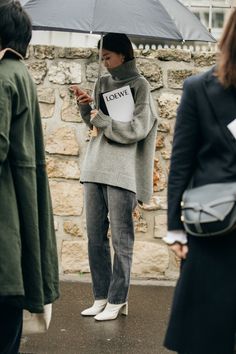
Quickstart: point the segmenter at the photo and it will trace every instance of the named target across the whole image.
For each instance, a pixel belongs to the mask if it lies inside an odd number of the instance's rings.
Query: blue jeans
[[[86,222],[87,226],[88,244],[89,261],[92,279],[94,298],[97,300],[107,298],[109,303],[118,304],[126,302],[127,300],[130,282],[130,276],[133,252],[134,236],[133,218],[132,213],[137,203],[136,198],[136,194],[127,190],[112,186],[94,183],[84,183],[85,193]],[[111,237],[114,253],[113,267],[112,268],[111,260],[109,240],[107,236],[109,225],[110,225],[112,237]]]
[[[23,310],[14,306],[10,304],[8,297],[0,297],[0,354],[17,354],[19,350],[21,335],[22,332]]]

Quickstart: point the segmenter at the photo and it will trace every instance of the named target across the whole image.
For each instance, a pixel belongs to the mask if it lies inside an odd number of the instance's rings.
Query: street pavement
[[[83,317],[79,314],[82,310],[91,305],[93,301],[90,282],[72,281],[61,281],[61,294],[60,299],[53,305],[53,314],[50,328],[46,334],[23,336],[21,344],[20,353],[45,354],[169,354],[174,353],[165,349],[162,345],[169,314],[174,287],[171,285],[166,286],[158,282],[141,282],[131,283],[129,298],[129,316],[119,316],[116,320],[99,322],[95,321],[93,317]]]

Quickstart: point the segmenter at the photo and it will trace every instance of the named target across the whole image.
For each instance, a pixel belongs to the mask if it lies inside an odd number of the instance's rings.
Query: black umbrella
[[[37,30],[45,30],[79,32],[99,34],[111,32],[124,33],[133,37],[139,36],[147,38],[155,38],[179,41],[198,41],[215,42],[215,40],[193,13],[189,10],[178,0],[27,0],[22,0],[25,9],[31,17],[33,24],[33,28]]]

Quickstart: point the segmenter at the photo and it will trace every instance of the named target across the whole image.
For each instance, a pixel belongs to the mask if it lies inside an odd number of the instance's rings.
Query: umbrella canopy
[[[25,9],[30,16],[35,30],[42,30],[65,31],[100,34],[109,32],[124,33],[133,37],[141,36],[148,38],[155,38],[179,41],[200,41],[215,42],[214,38],[201,23],[193,13],[177,0],[75,0],[22,0]]]

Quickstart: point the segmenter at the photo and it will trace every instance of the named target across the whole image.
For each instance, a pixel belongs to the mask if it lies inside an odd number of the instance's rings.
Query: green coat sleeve
[[[9,139],[10,129],[12,109],[11,108],[11,93],[10,86],[6,83],[2,81],[0,81],[0,174],[1,172],[1,168],[4,161],[6,160],[9,148],[10,142],[9,144]]]

